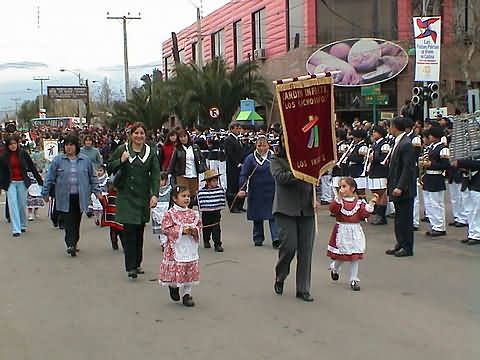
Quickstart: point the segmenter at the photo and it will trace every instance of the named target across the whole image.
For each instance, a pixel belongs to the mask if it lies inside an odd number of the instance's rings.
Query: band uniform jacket
[[[465,177],[466,185],[469,190],[473,191],[480,192],[480,160],[458,160],[458,169],[464,169],[472,171],[469,177]]]
[[[340,166],[334,166],[332,170],[332,177],[341,177],[345,175],[346,173],[346,169],[347,165],[345,164],[340,164]],[[337,143],[337,149],[338,159],[339,159],[343,156],[344,152],[348,150],[349,144],[344,140],[342,140]]]
[[[385,160],[390,150],[390,146],[383,137],[372,144],[373,152],[373,157],[371,163],[370,169],[368,174],[370,178],[388,178],[388,165],[382,164]]]
[[[425,170],[425,174],[423,178],[423,190],[431,192],[437,192],[446,190],[445,179],[443,172],[450,167],[450,163],[448,157],[448,148],[441,142],[437,142],[431,146],[428,153],[428,157],[431,162],[431,166]]]
[[[393,201],[398,200],[405,200],[414,198],[416,195],[415,158],[415,152],[409,137],[404,135],[396,147],[391,155],[388,176],[388,184],[387,186],[389,198]],[[402,190],[402,194],[398,197],[394,197],[392,193],[395,188],[398,188]]]
[[[366,142],[364,140],[360,140],[353,148],[352,152],[348,158],[348,176],[353,177],[351,178],[356,178],[360,177],[363,171],[364,167],[365,159],[365,155],[360,155],[360,149],[363,148],[362,150],[366,153],[368,150]]]

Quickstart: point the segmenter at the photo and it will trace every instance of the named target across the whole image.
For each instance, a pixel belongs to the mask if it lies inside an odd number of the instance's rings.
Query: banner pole
[[[315,209],[316,203],[317,205],[317,200],[316,185],[313,185],[313,199],[314,215],[315,231],[315,235],[318,234],[318,221],[317,223],[318,217],[317,212]]]

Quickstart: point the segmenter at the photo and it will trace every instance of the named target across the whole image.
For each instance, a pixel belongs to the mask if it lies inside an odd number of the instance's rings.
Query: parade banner
[[[336,159],[334,105],[333,81],[331,73],[305,76],[297,79],[289,79],[276,81],[276,97],[278,101],[287,156],[294,176],[299,179],[316,185],[320,176],[336,163]]]
[[[52,161],[54,157],[58,154],[58,145],[57,140],[53,140],[55,139],[50,140],[44,139],[43,142],[44,155],[44,159],[50,162]]]
[[[414,17],[413,20],[415,47],[416,60],[415,75],[415,81],[430,82],[438,82],[440,77],[440,59],[441,37],[441,17]]]

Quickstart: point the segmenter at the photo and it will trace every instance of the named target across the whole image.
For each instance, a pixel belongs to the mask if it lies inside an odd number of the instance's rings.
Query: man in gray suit
[[[310,302],[314,300],[310,294],[311,266],[315,232],[314,213],[319,207],[318,201],[314,208],[313,199],[313,185],[295,178],[290,168],[284,148],[281,146],[277,155],[272,156],[270,168],[275,181],[275,196],[273,204],[273,214],[278,228],[280,243],[278,261],[276,265],[276,276],[274,290],[278,295],[282,295],[284,282],[290,271],[290,263],[297,254],[296,285],[296,297],[305,301]]]

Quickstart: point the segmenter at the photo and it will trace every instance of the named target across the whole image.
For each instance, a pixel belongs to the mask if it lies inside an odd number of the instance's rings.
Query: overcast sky
[[[141,20],[132,20],[127,24],[130,77],[137,78],[147,72],[151,72],[154,64],[161,64],[161,43],[170,37],[171,31],[178,31],[196,21],[196,9],[193,4],[200,4],[200,0],[63,0],[1,0],[0,5],[0,12],[2,16],[0,23],[0,111],[15,108],[15,103],[11,98],[33,99],[40,93],[40,83],[32,79],[35,75],[50,76],[51,80],[46,85],[77,85],[78,79],[72,74],[59,72],[60,67],[80,72],[88,80],[102,80],[105,75],[110,79],[114,92],[119,94],[123,84],[123,43],[121,20],[106,20],[107,11],[113,16],[122,16],[130,12],[132,16],[141,13]],[[203,0],[203,14],[205,15],[230,1],[228,0]],[[37,6],[40,6],[40,20],[37,19]]]

